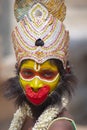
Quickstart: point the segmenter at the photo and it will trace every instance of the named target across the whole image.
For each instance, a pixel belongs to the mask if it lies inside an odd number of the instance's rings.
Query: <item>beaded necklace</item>
[[[58,115],[67,104],[68,102],[69,101],[64,98],[62,98],[62,105],[57,106],[59,105],[53,105],[52,107],[52,105],[46,108],[42,114],[40,116],[36,122],[33,128],[31,129],[34,130],[47,130],[47,127],[48,129],[50,123],[51,123],[53,119],[57,117]],[[26,104],[25,104],[21,107],[19,107],[19,108],[14,115],[14,117],[11,123],[9,130],[21,130],[23,124],[27,115],[28,116],[31,118],[33,118],[32,113],[30,107]]]

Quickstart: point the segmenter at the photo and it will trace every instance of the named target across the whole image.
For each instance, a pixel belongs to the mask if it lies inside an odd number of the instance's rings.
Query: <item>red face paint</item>
[[[47,98],[48,95],[50,91],[50,87],[47,85],[48,86],[44,86],[37,91],[39,92],[34,92],[31,87],[27,85],[26,88],[25,92],[26,94],[27,99],[33,104],[35,105],[39,105],[44,102]]]
[[[26,69],[21,69],[21,71],[20,72],[22,77],[26,80],[27,79],[31,79],[35,77],[35,76],[39,76],[41,79],[50,80],[54,79],[55,77],[58,73],[58,71],[48,70],[49,69],[38,71],[40,72],[37,72],[31,69],[28,69],[24,68]]]

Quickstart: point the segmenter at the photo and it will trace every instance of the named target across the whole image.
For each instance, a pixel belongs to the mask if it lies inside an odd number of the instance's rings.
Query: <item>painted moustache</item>
[[[43,103],[47,98],[49,93],[50,93],[50,86],[48,85],[46,85],[40,88],[37,92],[33,91],[33,89],[28,85],[26,85],[26,88],[25,93],[27,98],[31,103],[35,105],[39,105]]]

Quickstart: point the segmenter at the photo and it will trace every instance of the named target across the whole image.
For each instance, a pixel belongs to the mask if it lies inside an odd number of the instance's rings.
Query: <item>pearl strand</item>
[[[14,117],[11,123],[9,130],[21,130],[23,124],[27,115],[29,115],[29,117],[32,117],[32,113],[31,113],[30,109],[27,104],[25,104],[21,107],[19,107],[19,108],[14,115]]]
[[[47,107],[46,111],[45,109],[44,111],[40,116],[36,122],[33,128],[31,129],[34,130],[48,130],[46,129],[50,126],[49,125],[53,119],[57,117],[57,116],[61,111],[64,107],[66,107],[69,102],[68,103],[68,98],[67,100],[64,96],[62,99],[62,105],[58,106],[59,105],[55,105]],[[32,115],[30,107],[26,104],[25,104],[21,107],[19,107],[19,108],[14,115],[14,117],[11,123],[9,130],[21,130],[23,124],[25,120],[26,116],[28,116],[32,118],[33,118]]]

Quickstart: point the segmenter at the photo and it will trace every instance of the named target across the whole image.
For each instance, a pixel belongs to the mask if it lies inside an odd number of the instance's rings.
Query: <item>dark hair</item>
[[[17,69],[16,73],[17,71],[16,77],[11,78],[4,84],[5,88],[4,86],[5,90],[5,96],[9,98],[10,99],[15,98],[15,101],[18,106],[23,104],[25,102],[31,106],[34,117],[36,117],[37,118],[40,114],[48,105],[59,104],[61,103],[61,100],[63,95],[68,95],[66,96],[70,99],[71,98],[74,91],[74,86],[76,82],[75,77],[71,72],[72,71],[68,72],[66,71],[63,66],[62,62],[60,60],[56,60],[52,59],[51,60],[50,59],[51,63],[56,64],[58,67],[59,72],[61,77],[60,82],[56,88],[48,97],[46,101],[42,104],[38,106],[35,106],[29,102],[24,94],[24,93],[21,87],[20,88],[19,79],[18,73],[19,75],[20,67],[19,69],[16,63],[16,71]]]

